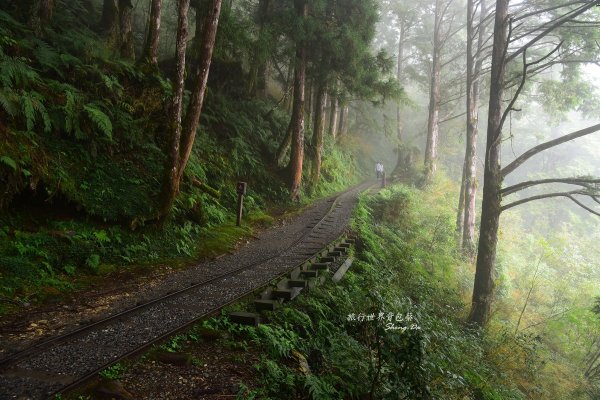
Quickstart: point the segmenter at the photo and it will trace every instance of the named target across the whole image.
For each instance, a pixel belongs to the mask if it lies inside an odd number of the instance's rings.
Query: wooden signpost
[[[236,225],[239,226],[241,225],[241,222],[243,210],[243,198],[246,193],[247,187],[247,182],[243,182],[239,181],[236,188],[238,195],[238,203],[237,220]]]

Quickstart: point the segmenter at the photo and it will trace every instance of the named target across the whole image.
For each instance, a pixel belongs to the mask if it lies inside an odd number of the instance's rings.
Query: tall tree
[[[151,6],[148,31],[144,49],[143,59],[150,65],[156,67],[158,63],[158,51],[160,35],[161,16],[162,0],[151,0]]]
[[[554,197],[565,197],[586,210],[600,216],[600,212],[595,211],[577,197],[586,196],[596,200],[600,195],[599,180],[582,177],[541,179],[542,180],[523,182],[502,188],[503,179],[531,157],[547,149],[600,130],[600,123],[540,144],[526,151],[505,167],[501,167],[500,153],[502,138],[502,127],[524,87],[528,74],[534,70],[541,71],[544,62],[561,63],[556,59],[552,59],[562,45],[563,40],[545,55],[534,59],[528,58],[527,52],[540,44],[540,40],[566,23],[574,20],[596,5],[595,2],[577,1],[551,7],[546,10],[567,9],[559,15],[549,20],[545,18],[541,26],[513,37],[513,23],[521,24],[515,19],[508,19],[508,0],[498,0],[496,4],[489,104],[481,222],[471,311],[469,318],[470,322],[483,326],[489,321],[494,291],[494,272],[500,215],[502,211],[535,200]],[[502,196],[517,192],[523,189],[548,183],[561,183],[579,186],[583,189],[549,193],[525,198],[502,206]],[[520,56],[522,57],[522,71],[515,92],[505,109],[503,106],[503,94],[507,81],[505,76],[506,64]],[[509,44],[514,42],[520,45],[509,53]],[[541,43],[542,48],[547,48],[547,43]]]
[[[436,172],[437,166],[438,149],[440,122],[440,109],[441,71],[444,64],[442,60],[443,51],[448,41],[456,32],[452,24],[454,17],[449,10],[453,0],[435,0],[433,12],[434,19],[430,74],[429,97],[427,132],[424,162],[425,167],[426,179],[430,180]]]
[[[316,85],[316,92],[315,107],[313,129],[313,137],[312,144],[313,156],[311,174],[311,184],[314,186],[319,182],[321,170],[325,123],[325,106],[327,99],[327,91],[326,85],[322,82],[318,82]]]
[[[132,0],[104,0],[103,4],[102,15],[100,23],[100,29],[107,40],[109,45],[119,53],[121,57],[132,60],[135,60],[135,51],[133,33],[133,7]]]
[[[305,131],[304,120],[305,90],[307,51],[305,38],[297,38],[296,47],[294,73],[294,93],[292,114],[290,123],[292,140],[291,143],[291,156],[288,168],[290,173],[289,182],[291,198],[298,201],[300,194],[304,155],[304,137]],[[308,16],[308,4],[303,0],[294,0],[294,5],[297,16],[300,21],[304,21]]]
[[[188,32],[188,26],[187,15],[189,10],[190,0],[179,0],[176,57],[175,93],[174,94],[170,120],[170,131],[171,137],[161,195],[161,205],[159,211],[159,217],[163,222],[169,214],[179,190],[180,183],[192,150],[203,104],[217,31],[221,5],[221,0],[211,0],[209,9],[204,24],[199,60],[195,76],[195,82],[183,124],[182,121],[182,98],[184,82],[186,44]]]
[[[268,55],[272,41],[268,29],[268,22],[271,0],[259,0],[256,16],[258,27],[258,36],[256,40],[256,46],[251,63],[250,80],[250,92],[252,96],[266,97],[267,67]]]
[[[462,199],[459,203],[458,231],[462,236],[462,243],[463,253],[473,257],[475,249],[475,218],[477,166],[476,160],[478,127],[478,115],[481,72],[483,64],[483,45],[486,32],[486,25],[485,20],[487,13],[485,0],[479,0],[479,23],[476,27],[474,22],[476,13],[475,0],[468,0],[467,11],[467,49],[466,62],[467,66],[466,75],[466,145],[462,187],[461,194]],[[475,36],[478,37],[475,43]]]
[[[328,132],[331,137],[335,139],[337,135],[338,125],[339,103],[338,96],[336,92],[337,86],[337,82],[334,82],[333,90],[330,93],[330,109],[329,128]]]

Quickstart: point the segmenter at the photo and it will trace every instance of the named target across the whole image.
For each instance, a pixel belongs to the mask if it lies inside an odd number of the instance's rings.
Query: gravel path
[[[42,352],[21,360],[7,370],[0,372],[0,400],[11,399],[42,399],[79,378],[93,372],[107,364],[172,330],[223,306],[254,289],[261,287],[277,276],[289,270],[344,233],[357,200],[358,193],[367,188],[367,183],[351,189],[337,197],[318,202],[283,225],[263,232],[254,240],[234,253],[213,261],[196,265],[188,269],[168,275],[160,284],[143,289],[134,296],[127,297],[113,307],[110,314],[185,288],[211,278],[218,278],[211,282],[152,305],[138,312],[126,315],[88,332],[52,346]],[[218,277],[250,264],[251,267],[224,277]]]

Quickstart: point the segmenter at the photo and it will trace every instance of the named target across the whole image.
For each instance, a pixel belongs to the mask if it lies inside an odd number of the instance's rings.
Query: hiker
[[[378,162],[377,161],[376,168],[376,175],[377,179],[383,178],[382,177],[384,172],[384,168],[382,163]]]

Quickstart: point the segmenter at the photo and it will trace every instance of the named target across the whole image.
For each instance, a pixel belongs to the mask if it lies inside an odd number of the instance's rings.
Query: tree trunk
[[[499,222],[501,210],[501,197],[500,190],[502,182],[502,176],[500,164],[502,102],[504,87],[505,63],[505,56],[504,52],[507,44],[507,22],[508,0],[497,0],[496,6],[492,58],[490,93],[488,119],[482,207],[481,223],[472,302],[472,307],[469,318],[470,322],[483,326],[489,321],[494,289],[494,273]]]
[[[466,169],[465,165],[463,163],[463,169],[462,174],[457,213],[456,226],[456,231],[458,235],[459,247],[462,246],[462,237],[463,231],[465,199],[466,179],[465,177]]]
[[[135,60],[135,51],[133,33],[133,5],[131,0],[119,0],[119,48],[121,57],[130,60]]]
[[[327,95],[326,94],[326,85],[323,83],[318,83],[316,88],[315,111],[313,128],[314,127],[312,146],[314,153],[311,174],[311,185],[314,187],[319,183],[322,160],[323,140],[325,121],[325,107]]]
[[[480,0],[480,9],[479,30],[476,51],[473,55],[474,28],[473,19],[474,0],[468,0],[467,47],[467,134],[464,171],[465,188],[464,197],[464,219],[462,225],[462,248],[465,255],[473,257],[475,249],[475,208],[477,187],[476,182],[476,159],[478,128],[478,113],[480,89],[480,77],[483,59],[481,54],[485,32],[485,23],[486,11],[485,0]]]
[[[182,133],[181,159],[178,174],[178,180],[182,178],[186,166],[192,151],[194,141],[200,118],[208,80],[213,51],[217,33],[222,0],[212,0],[204,24],[200,53],[200,57],[196,74],[196,82],[190,99],[190,103],[188,107]]]
[[[256,49],[252,58],[252,64],[250,76],[250,92],[251,96],[257,96],[262,98],[266,97],[266,84],[267,62],[267,58],[263,51]],[[259,48],[263,48],[266,37],[265,26],[267,22],[270,0],[259,0],[257,17],[259,29],[257,43],[258,41]]]
[[[107,41],[110,47],[114,47],[118,41],[119,27],[119,0],[104,0],[103,5],[102,15],[100,25],[100,29],[103,35],[107,37]]]
[[[176,38],[176,71],[174,79],[174,92],[170,111],[169,132],[171,140],[169,145],[163,182],[161,196],[161,202],[159,210],[159,218],[163,224],[170,211],[179,190],[179,180],[177,179],[179,166],[179,160],[181,136],[181,126],[184,82],[186,50],[188,31],[188,22],[187,17],[190,0],[179,0],[178,13],[178,24]]]
[[[288,126],[284,139],[278,148],[277,153],[275,159],[276,165],[282,165],[285,157],[289,148],[291,144],[292,138],[292,130],[293,124],[291,120]]]
[[[148,34],[145,45],[143,59],[150,65],[156,67],[158,63],[158,51],[160,35],[161,15],[162,0],[151,0],[151,7]]]
[[[337,140],[338,139],[343,136],[347,133],[348,117],[349,110],[347,105],[342,106],[340,112],[339,127],[339,131],[337,136]]]
[[[394,169],[394,173],[398,173],[402,169],[402,165],[404,157],[403,151],[402,134],[403,128],[401,120],[401,105],[399,101],[398,101],[396,109],[397,129],[397,147],[396,151],[397,155],[397,161],[396,165]],[[404,19],[400,18],[400,28],[398,48],[397,65],[397,79],[400,84],[402,80],[402,68],[404,48],[405,34],[405,24]]]
[[[200,60],[200,53],[202,46],[202,42],[203,30],[205,21],[208,11],[208,0],[193,0],[191,4],[192,7],[195,8],[195,32],[194,37],[192,43],[192,55],[194,60]]]
[[[290,177],[290,193],[292,200],[299,200],[300,192],[304,153],[304,114],[305,92],[306,54],[306,44],[303,40],[299,40],[296,44],[296,50],[294,80],[294,97],[291,121],[292,129],[291,157],[289,165]],[[295,9],[299,18],[305,20],[308,14],[308,7],[305,0],[294,0]]]
[[[437,152],[439,136],[439,114],[440,92],[440,74],[441,70],[440,55],[441,48],[440,38],[440,34],[442,15],[440,0],[437,0],[435,10],[434,35],[433,40],[432,67],[430,81],[429,112],[428,116],[427,135],[426,148],[424,160],[426,176],[427,181],[431,180],[436,171]]]
[[[314,93],[313,88],[313,79],[308,79],[306,84],[305,93],[305,99],[307,103],[305,107],[305,129],[309,132],[312,128],[312,121],[313,97]]]
[[[336,93],[330,93],[330,103],[331,107],[330,111],[329,128],[329,135],[335,139],[336,139],[337,133],[338,119],[339,101]]]
[[[47,25],[51,21],[53,13],[54,7],[54,0],[33,0],[29,9],[29,25],[37,36],[41,36],[43,27]]]

